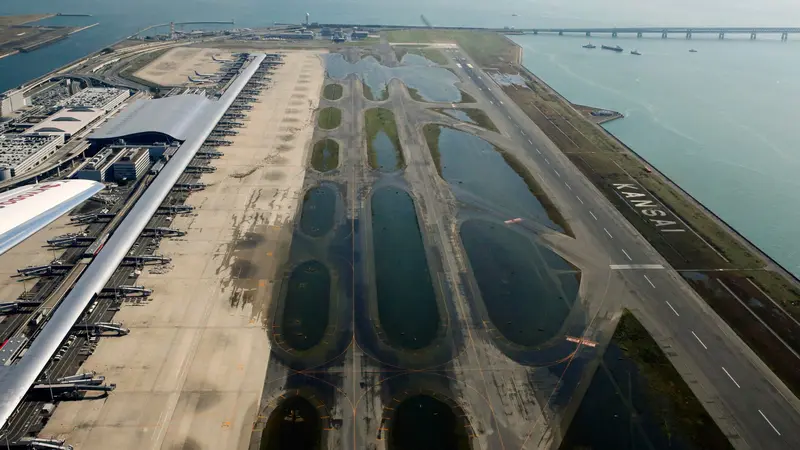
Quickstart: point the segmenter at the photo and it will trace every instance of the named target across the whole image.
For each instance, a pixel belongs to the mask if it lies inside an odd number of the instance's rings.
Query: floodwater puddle
[[[297,266],[289,276],[287,292],[284,302],[283,318],[281,328],[283,340],[291,347],[296,350],[307,350],[318,344],[323,337],[328,324],[329,310],[331,299],[331,276],[327,267],[319,261],[307,261]]]
[[[477,124],[477,122],[472,119],[467,113],[461,110],[457,109],[442,109],[441,112],[460,121],[473,124]]]
[[[400,164],[399,151],[386,133],[382,130],[379,130],[371,142],[375,157],[374,167],[383,172],[391,172],[397,169]]]
[[[733,448],[728,440],[656,343],[643,327],[629,312],[625,312],[602,358],[574,417],[569,425],[560,450],[589,449],[646,449],[705,450],[729,450]]]
[[[403,60],[410,56],[409,65],[402,65],[395,67],[382,66],[374,57],[370,56],[364,58],[355,63],[348,62],[340,53],[325,55],[325,64],[327,75],[331,78],[341,80],[354,73],[371,93],[371,97],[375,100],[385,100],[388,96],[388,85],[391,80],[396,78],[402,81],[409,89],[413,89],[424,101],[437,102],[461,102],[463,97],[461,91],[455,86],[460,80],[455,74],[445,68],[423,64],[427,59],[417,55],[406,55]]]
[[[428,123],[425,127],[425,135],[435,163],[442,178],[450,185],[458,199],[465,203],[494,213],[505,220],[518,218],[531,219],[556,230],[563,232],[567,229],[566,222],[529,173],[517,160],[488,142],[476,136],[447,127]]]
[[[319,237],[328,233],[332,228],[334,221],[334,215],[336,207],[336,193],[334,189],[328,186],[320,186],[308,190],[304,196],[300,221],[301,230],[306,234],[313,237]]]
[[[430,344],[436,336],[441,322],[422,237],[418,223],[413,200],[407,192],[397,188],[379,188],[372,194],[371,211],[377,304],[380,326],[390,345],[406,349],[421,349]]]
[[[319,450],[322,446],[322,420],[314,405],[304,398],[299,396],[293,396],[283,401],[273,412],[268,420],[261,442],[260,450]]]
[[[448,404],[428,395],[418,395],[405,399],[396,408],[389,434],[390,434],[388,450],[466,450],[470,448],[468,435],[463,421]]]
[[[574,268],[561,257],[545,247],[532,243],[528,238],[506,226],[482,220],[472,219],[463,223],[460,230],[460,236],[478,286],[487,314],[495,329],[511,342],[526,347],[536,347],[555,337],[565,322],[578,295],[579,279]],[[564,277],[566,270],[574,272]]]
[[[339,144],[335,141],[331,139],[324,139],[314,144],[311,161],[312,166],[316,171],[324,172],[336,169],[339,164]]]

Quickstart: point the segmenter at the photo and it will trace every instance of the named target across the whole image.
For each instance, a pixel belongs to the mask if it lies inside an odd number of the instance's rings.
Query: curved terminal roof
[[[210,100],[202,95],[188,94],[155,99],[138,100],[127,107],[119,114],[111,119],[88,137],[92,140],[120,139],[147,134],[161,134],[167,136],[173,140],[184,141],[190,137],[199,134],[204,126],[219,108],[219,102]]]

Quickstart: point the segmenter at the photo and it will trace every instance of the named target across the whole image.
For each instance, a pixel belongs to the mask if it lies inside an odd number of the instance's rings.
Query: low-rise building
[[[117,162],[112,165],[114,179],[118,182],[128,182],[136,180],[147,172],[150,165],[150,154],[148,148],[140,147],[142,148],[127,148],[123,150],[122,155]]]
[[[22,175],[38,166],[55,153],[58,147],[64,143],[64,134],[27,134],[10,134],[0,135],[0,180]]]
[[[119,150],[115,152],[113,148],[107,147],[100,151],[94,156],[75,174],[74,178],[103,182],[109,179],[113,179],[113,171],[112,167],[125,153]]]

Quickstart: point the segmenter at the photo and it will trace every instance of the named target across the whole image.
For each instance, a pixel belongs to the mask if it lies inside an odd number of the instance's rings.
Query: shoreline
[[[730,234],[749,251],[763,259],[768,268],[771,264],[780,274],[789,278],[795,285],[800,284],[800,278],[767,254],[755,244],[702,203],[647,160],[615,135],[601,126],[602,124],[589,120],[607,136],[614,140],[643,164],[652,169],[652,174],[661,178],[664,183],[675,189],[682,195],[694,206],[714,221],[722,228]],[[526,74],[558,96],[558,98],[583,115],[583,111],[577,107],[582,106],[573,103],[563,95],[520,63],[519,66]],[[521,48],[515,43],[517,47]]]

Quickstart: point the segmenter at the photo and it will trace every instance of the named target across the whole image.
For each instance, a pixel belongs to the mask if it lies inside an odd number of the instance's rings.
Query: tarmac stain
[[[235,250],[244,250],[256,248],[257,246],[265,241],[265,239],[263,235],[259,233],[247,232],[242,239],[237,240],[235,244]]]
[[[269,181],[279,181],[285,178],[286,176],[284,172],[278,171],[269,171],[264,174],[263,179]]]
[[[328,321],[331,290],[331,279],[329,271],[325,265],[317,261],[308,261],[297,266],[289,276],[287,293],[284,302],[283,318],[281,327],[284,341],[295,350],[307,350],[318,344],[324,335]]]
[[[231,266],[232,270],[232,274],[233,278],[241,279],[245,279],[252,278],[257,272],[258,267],[249,260],[238,259]]]
[[[382,188],[375,191],[371,199],[372,215],[372,227],[379,322],[382,329],[391,345],[407,349],[421,349],[430,344],[436,336],[440,326],[440,319],[424,246],[418,223],[413,200],[407,192],[394,188]]]
[[[574,270],[568,262],[547,248],[533,244],[528,238],[504,225],[481,220],[468,220],[461,225],[460,235],[489,318],[496,329],[507,339],[516,344],[528,347],[539,346],[555,336],[565,321],[577,296],[579,285],[578,278],[573,276],[558,276],[568,270]]]
[[[391,428],[388,449],[393,450],[466,450],[470,448],[466,427],[456,415],[450,406],[428,395],[418,395],[406,399],[397,406]]]
[[[259,450],[318,450],[322,448],[322,420],[314,406],[304,398],[295,395],[283,401],[270,416],[266,425]]]

